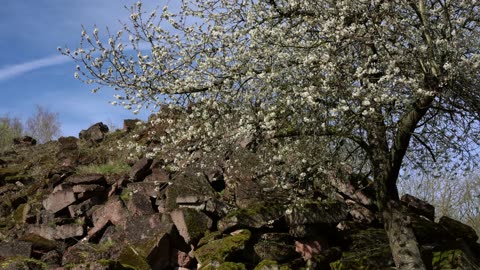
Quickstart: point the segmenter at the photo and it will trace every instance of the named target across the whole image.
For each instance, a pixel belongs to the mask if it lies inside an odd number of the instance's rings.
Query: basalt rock
[[[38,144],[37,143],[36,139],[33,138],[29,136],[23,136],[25,137],[18,138],[14,138],[13,141],[14,145],[18,145],[31,146]]]
[[[100,122],[93,125],[87,129],[86,130],[82,130],[79,134],[79,138],[83,140],[85,140],[89,142],[98,143],[102,141],[105,137],[105,134],[109,131],[108,126]]]

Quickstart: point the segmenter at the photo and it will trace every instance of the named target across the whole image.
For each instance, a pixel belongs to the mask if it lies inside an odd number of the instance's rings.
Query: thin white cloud
[[[62,55],[55,55],[23,63],[14,65],[11,65],[0,69],[0,81],[3,81],[35,70],[47,67],[63,64],[72,60],[67,57]]]
[[[0,69],[0,81],[4,81],[21,75],[32,71],[40,69],[63,64],[73,60],[67,56],[61,55],[53,55],[51,56],[19,64],[13,65],[8,66]],[[138,45],[137,49],[143,51],[151,49],[151,45],[146,42],[142,42]],[[127,45],[124,51],[129,51],[133,50],[132,45]]]

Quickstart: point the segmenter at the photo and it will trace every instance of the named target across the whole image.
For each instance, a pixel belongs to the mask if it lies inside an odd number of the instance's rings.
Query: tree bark
[[[421,257],[421,253],[418,247],[418,243],[414,234],[411,224],[410,217],[403,211],[399,202],[397,201],[391,201],[387,203],[387,208],[382,211],[382,214],[385,230],[387,234],[393,258],[396,265],[399,270],[426,270],[425,266]]]
[[[371,131],[369,135],[369,143],[372,149],[371,154],[372,165],[374,164],[373,171],[377,203],[388,239],[391,251],[395,264],[399,270],[424,270],[426,269],[422,259],[418,244],[411,225],[410,218],[400,202],[396,182],[400,167],[395,163],[403,159],[404,151],[399,151],[398,148],[403,150],[404,145],[397,146],[398,149],[389,150],[386,138],[386,130],[381,121],[375,121],[375,126],[371,127]],[[408,145],[409,137],[408,140],[399,140]]]

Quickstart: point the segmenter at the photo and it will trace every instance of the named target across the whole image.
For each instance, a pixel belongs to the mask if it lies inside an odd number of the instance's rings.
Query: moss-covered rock
[[[9,270],[47,270],[49,266],[41,261],[35,259],[24,257],[12,257],[0,262],[0,269]]]
[[[25,222],[31,207],[29,203],[25,203],[20,205],[16,208],[16,209],[13,215],[14,221],[15,219],[16,224],[24,224]]]
[[[189,208],[183,208],[174,210],[170,214],[171,218],[180,234],[183,238],[187,244],[196,244],[206,231],[212,227],[212,221],[207,215],[202,212]]]
[[[331,263],[330,264],[331,269],[336,270],[374,270],[387,268],[394,265],[393,260],[385,231],[383,229],[371,228],[360,230],[348,233],[348,252],[343,252],[341,259]]]
[[[216,265],[211,264],[201,268],[203,270],[246,270],[246,266],[244,264],[240,263],[229,262],[225,262],[220,264],[214,264]]]
[[[437,245],[446,243],[454,240],[450,235],[446,229],[442,226],[424,217],[412,214],[410,215],[412,227],[416,238],[418,242],[422,245]]]
[[[126,246],[122,251],[118,257],[117,259],[120,264],[125,267],[138,270],[150,270],[151,268],[147,261],[146,261],[145,257],[141,256],[135,248],[130,246]]]
[[[443,251],[433,252],[432,265],[432,270],[454,269],[471,270],[480,269],[480,265],[475,264],[472,259],[470,259],[462,250],[456,249],[449,250]]]
[[[219,221],[218,226],[219,230],[224,231],[229,231],[237,229],[247,228],[248,229],[253,228],[257,228],[256,229],[268,226],[281,219],[282,219],[285,214],[285,205],[273,204],[258,203],[258,204],[248,208],[239,209],[231,212],[225,217]]]
[[[217,240],[222,238],[222,233],[219,231],[213,231],[215,232],[206,231],[204,235],[199,241],[197,245],[197,247],[200,247],[211,242],[212,241]]]
[[[352,252],[344,252],[342,257],[340,260],[330,263],[331,270],[372,270],[385,269],[394,266],[393,260],[389,246],[382,246],[382,247],[356,251]]]
[[[299,253],[296,252],[293,238],[287,233],[266,233],[261,235],[259,241],[254,246],[254,250],[257,256],[262,260],[266,260],[282,262],[286,262],[296,257],[299,257]]]
[[[286,220],[289,225],[319,224],[332,224],[337,225],[340,221],[344,221],[347,217],[347,206],[344,202],[332,200],[322,201],[310,201],[300,201],[289,207],[288,211],[287,211],[285,216]]]
[[[271,260],[263,260],[253,269],[256,270],[291,270],[291,268],[286,265],[279,265],[278,262]]]
[[[251,232],[248,230],[242,230],[236,232],[223,238],[209,242],[195,251],[195,257],[201,265],[201,269],[207,269],[212,266],[220,265],[228,260],[235,253],[244,249],[247,242],[251,236]]]

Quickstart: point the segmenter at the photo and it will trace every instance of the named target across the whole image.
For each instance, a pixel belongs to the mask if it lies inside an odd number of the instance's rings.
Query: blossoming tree
[[[426,167],[428,163],[441,157],[446,159],[454,153],[461,155],[476,154],[473,146],[479,142],[477,121],[480,113],[479,71],[480,61],[480,3],[474,0],[355,0],[347,1],[321,0],[217,0],[189,1],[183,0],[178,12],[172,12],[167,8],[157,12],[143,12],[141,1],[132,7],[130,19],[118,33],[110,33],[106,41],[95,28],[92,36],[83,30],[81,46],[76,50],[62,49],[63,53],[74,58],[78,64],[75,76],[88,83],[114,87],[118,92],[118,104],[133,110],[149,107],[168,106],[189,111],[188,117],[173,125],[167,136],[160,136],[159,151],[186,139],[196,139],[190,150],[206,152],[249,136],[258,145],[270,144],[273,153],[264,161],[273,163],[295,153],[301,162],[291,164],[292,170],[325,171],[327,162],[313,162],[323,154],[313,151],[299,151],[299,145],[309,145],[318,150],[319,144],[326,151],[340,147],[344,156],[355,157],[355,161],[347,158],[353,171],[369,173],[374,183],[377,205],[382,215],[395,263],[401,269],[424,269],[417,243],[407,217],[400,207],[396,182],[402,169],[413,164]]]

